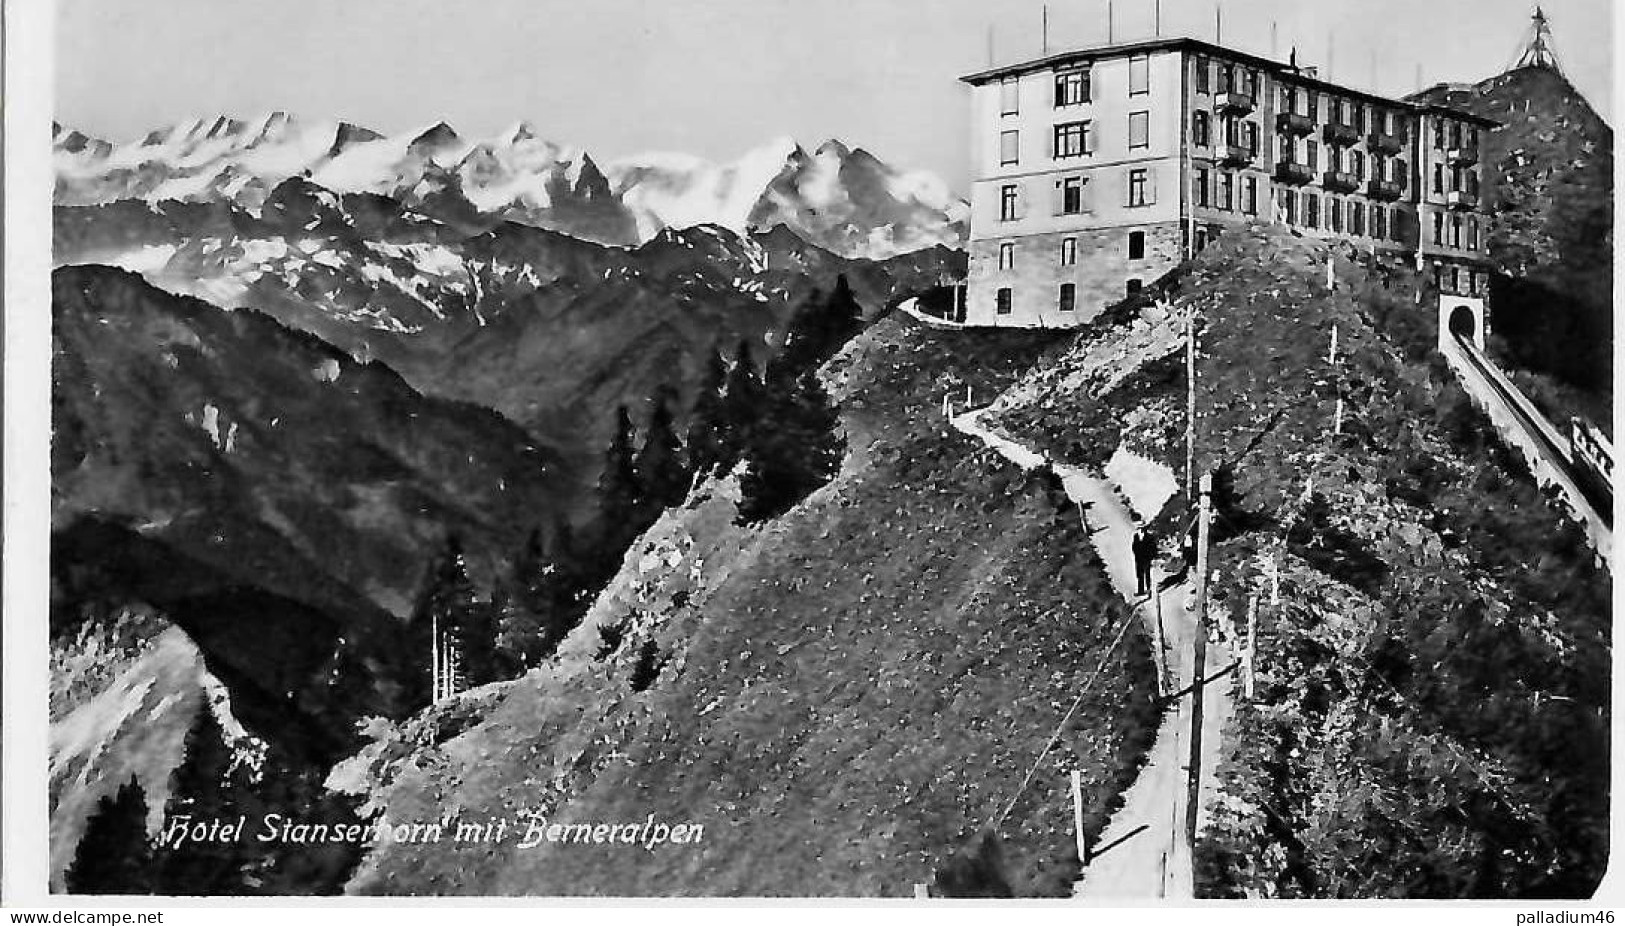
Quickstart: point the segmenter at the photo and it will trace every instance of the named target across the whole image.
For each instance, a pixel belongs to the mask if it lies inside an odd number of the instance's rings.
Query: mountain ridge
[[[133,199],[147,201],[230,202],[255,211],[278,184],[297,176],[338,193],[382,193],[440,216],[452,213],[476,222],[514,221],[565,232],[604,244],[636,246],[664,228],[714,224],[742,232],[786,224],[809,239],[846,257],[883,258],[937,245],[961,246],[968,229],[968,207],[933,173],[895,169],[866,150],[831,138],[809,151],[793,138],[778,138],[726,162],[656,151],[600,162],[583,149],[542,139],[530,123],[521,121],[489,137],[463,137],[444,121],[388,135],[335,119],[308,121],[277,112],[247,120],[224,115],[187,120],[149,132],[138,141],[111,142],[53,123],[57,204],[84,206]]]

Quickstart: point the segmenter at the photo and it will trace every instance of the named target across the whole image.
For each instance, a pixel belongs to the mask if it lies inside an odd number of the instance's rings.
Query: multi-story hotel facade
[[[1442,292],[1476,298],[1487,290],[1485,197],[1477,155],[1479,135],[1496,124],[1470,114],[1376,96],[1321,80],[1311,71],[1187,37],[1079,50],[972,74],[973,178],[968,286],[961,320],[966,324],[1060,327],[1085,323],[1100,310],[1160,278],[1232,224],[1262,221],[1290,226],[1309,236],[1344,239],[1419,257],[1433,272]]]

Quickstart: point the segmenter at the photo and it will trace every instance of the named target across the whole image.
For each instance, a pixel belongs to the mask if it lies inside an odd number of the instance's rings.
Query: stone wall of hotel
[[[1147,287],[1182,261],[1184,245],[1181,224],[1177,222],[1037,234],[1017,238],[973,240],[970,244],[966,324],[1025,327],[1068,327],[1087,323],[1108,306],[1126,297],[1129,279],[1137,279]],[[1076,309],[1068,314],[1059,311],[1061,284],[1076,284]],[[1145,253],[1142,259],[1129,259],[1130,232],[1145,232]],[[1007,286],[1012,292],[1012,312],[1007,315],[997,315],[997,291]],[[1068,267],[1061,264],[1062,242],[1068,238],[1077,239],[1076,262]],[[1014,245],[1014,265],[1008,270],[1000,270],[1000,244]]]

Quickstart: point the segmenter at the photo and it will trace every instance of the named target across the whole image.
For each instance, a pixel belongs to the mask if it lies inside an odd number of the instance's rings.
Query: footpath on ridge
[[[1050,465],[1060,478],[1068,497],[1084,510],[1092,542],[1121,598],[1136,608],[1155,646],[1164,695],[1178,693],[1171,710],[1167,710],[1145,764],[1102,834],[1076,886],[1075,897],[1191,898],[1194,894],[1190,848],[1184,834],[1187,805],[1195,634],[1199,632],[1197,618],[1189,609],[1193,578],[1146,597],[1136,595],[1132,550],[1133,520],[1115,485],[1076,466],[1051,461],[1042,454],[987,429],[979,420],[984,408],[949,417],[954,428],[977,439],[1025,470]],[[1228,669],[1234,663],[1228,647],[1210,642],[1206,656],[1198,827],[1202,825],[1214,794],[1221,733],[1232,709]],[[1163,577],[1154,566],[1153,581],[1159,586]]]

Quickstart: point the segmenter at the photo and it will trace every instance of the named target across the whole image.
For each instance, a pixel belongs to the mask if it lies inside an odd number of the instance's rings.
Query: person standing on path
[[[1138,596],[1149,596],[1152,587],[1151,568],[1155,553],[1155,544],[1141,523],[1136,522],[1135,532],[1131,544],[1131,548],[1134,560]]]

